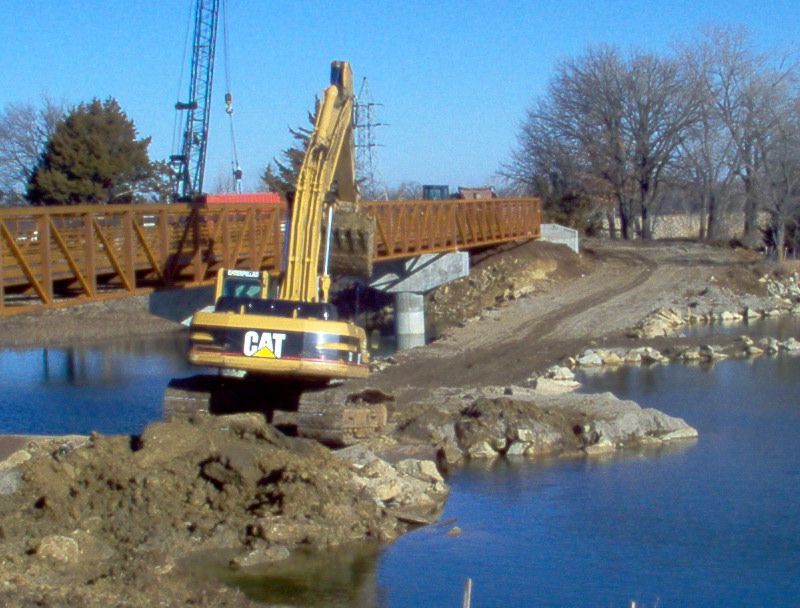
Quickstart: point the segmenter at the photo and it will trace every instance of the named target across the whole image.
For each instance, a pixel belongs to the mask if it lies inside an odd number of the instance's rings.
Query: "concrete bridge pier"
[[[462,277],[469,276],[469,254],[465,252],[451,252],[442,254],[427,254],[410,259],[381,265],[380,269],[369,282],[372,288],[389,293],[395,294],[395,325],[398,349],[411,348],[425,344],[424,294],[434,288]]]
[[[400,292],[395,294],[395,321],[397,344],[398,350],[413,348],[425,344],[425,329],[424,296],[413,292]]]

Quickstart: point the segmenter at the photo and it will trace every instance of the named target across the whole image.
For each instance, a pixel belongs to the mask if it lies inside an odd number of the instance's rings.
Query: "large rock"
[[[379,506],[412,511],[417,514],[433,512],[440,508],[447,493],[447,487],[434,462],[410,458],[399,461],[395,466],[365,450],[362,455],[357,457],[358,461],[370,460],[359,469],[359,477],[353,482],[360,490],[370,496]],[[349,452],[344,456],[354,456],[355,451],[348,447]]]
[[[573,371],[567,367],[564,366],[554,365],[545,372],[545,377],[557,381],[574,381],[575,375]]]
[[[0,496],[13,494],[19,489],[22,476],[20,471],[17,469],[8,469],[4,470],[0,470]]]
[[[800,351],[800,341],[799,341],[792,337],[783,342],[782,347],[785,351],[794,352]]]
[[[588,368],[601,367],[603,363],[602,357],[593,350],[590,349],[585,351],[582,355],[577,358],[577,364],[581,367]]]
[[[633,337],[644,339],[648,339],[656,337],[671,335],[685,322],[681,314],[673,309],[667,308],[660,308],[653,312],[635,327],[629,334]]]
[[[622,446],[629,443],[635,443],[644,438],[651,438],[661,439],[666,436],[675,439],[674,432],[679,431],[690,436],[697,436],[697,432],[682,419],[670,416],[652,408],[642,408],[633,401],[620,400],[609,393],[601,395],[591,396],[586,404],[594,419],[592,426],[597,436],[597,442],[607,441],[616,446]]]
[[[758,345],[768,354],[774,354],[778,352],[780,348],[780,342],[775,338],[771,337],[767,337],[759,340]]]
[[[625,362],[624,358],[618,353],[614,351],[605,351],[602,357],[603,362],[604,366],[615,367],[623,365]]]
[[[545,394],[560,394],[574,391],[582,385],[578,382],[573,380],[557,380],[543,377],[535,379],[532,386],[538,393]]]
[[[406,459],[397,463],[396,468],[399,473],[418,479],[422,481],[435,484],[444,482],[444,479],[433,461],[427,461],[415,459]]]
[[[657,349],[650,347],[639,347],[628,352],[626,356],[626,360],[629,358],[633,358],[644,364],[649,364],[661,362],[666,358]]]
[[[499,455],[489,442],[484,440],[485,441],[478,441],[467,445],[466,452],[469,457],[473,459],[484,459],[495,458]]]

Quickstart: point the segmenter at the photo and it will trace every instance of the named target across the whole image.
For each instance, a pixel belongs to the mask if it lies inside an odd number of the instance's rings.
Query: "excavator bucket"
[[[371,276],[373,271],[373,258],[375,247],[375,239],[376,225],[375,218],[359,208],[357,203],[338,201],[334,207],[334,217],[331,242],[330,273],[337,275],[362,276]]]

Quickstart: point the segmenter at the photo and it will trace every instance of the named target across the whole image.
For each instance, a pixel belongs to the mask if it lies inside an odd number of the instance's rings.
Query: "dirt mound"
[[[448,327],[456,325],[479,314],[482,310],[502,303],[545,291],[556,281],[580,276],[590,270],[592,263],[590,256],[578,256],[565,246],[539,241],[530,241],[525,243],[506,245],[472,256],[470,276],[444,285],[434,290],[426,298],[426,320],[428,324],[428,335],[435,336]]]
[[[390,540],[409,527],[388,512],[391,505],[377,497],[356,467],[315,442],[287,437],[268,425],[260,414],[242,414],[219,417],[204,416],[150,425],[140,437],[92,435],[83,447],[61,446],[50,453],[36,454],[13,469],[0,498],[0,571],[16,595],[46,598],[43,605],[118,605],[108,598],[140,587],[144,596],[136,597],[136,605],[158,605],[162,593],[154,591],[173,569],[175,556],[206,550],[235,549],[251,564],[275,561],[299,546],[322,548],[363,539]],[[196,588],[171,591],[169,605],[184,595],[202,594]],[[421,482],[415,485],[424,493],[430,488]],[[108,587],[106,593],[98,593],[99,582]],[[34,574],[23,578],[14,574],[22,571]],[[217,601],[201,605],[227,605]],[[66,596],[61,588],[73,588]],[[392,476],[399,473],[387,465]]]

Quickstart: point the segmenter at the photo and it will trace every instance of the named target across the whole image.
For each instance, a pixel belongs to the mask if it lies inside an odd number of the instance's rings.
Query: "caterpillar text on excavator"
[[[275,278],[260,270],[221,269],[218,274],[213,310],[196,312],[191,322],[189,359],[192,364],[247,374],[247,397],[235,396],[234,400],[287,394],[287,386],[296,394],[304,388],[322,384],[335,379],[362,378],[368,375],[369,354],[364,330],[350,321],[338,320],[337,309],[329,302],[332,242],[335,216],[341,213],[343,225],[360,228],[359,242],[367,243],[362,251],[371,251],[370,231],[374,232],[374,220],[358,210],[358,190],[355,177],[353,126],[353,76],[348,62],[332,62],[331,83],[325,90],[318,106],[315,123],[298,177],[287,226],[283,273]],[[380,405],[354,404],[338,411],[300,412],[299,420],[310,420],[316,430],[310,435],[342,444],[381,430],[386,422],[386,408]],[[203,399],[212,400],[236,384],[236,380],[222,378],[210,391],[208,386],[213,380],[206,377]],[[185,394],[173,386],[166,394],[165,403],[185,398]]]

